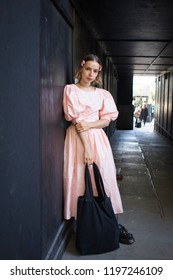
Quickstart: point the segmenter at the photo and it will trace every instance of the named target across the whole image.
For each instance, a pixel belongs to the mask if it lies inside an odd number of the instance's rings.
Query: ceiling
[[[173,0],[85,0],[76,0],[73,1],[80,12],[80,14],[85,20],[92,33],[101,46],[103,47],[107,55],[115,65],[117,70],[118,75],[158,75],[162,72],[167,72],[173,65]]]

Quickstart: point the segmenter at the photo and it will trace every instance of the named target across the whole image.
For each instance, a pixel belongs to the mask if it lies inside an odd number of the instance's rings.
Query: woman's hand
[[[93,163],[93,157],[90,145],[88,142],[88,138],[86,136],[86,132],[84,131],[89,129],[89,126],[88,126],[84,124],[88,124],[83,122],[81,123],[77,123],[75,126],[77,132],[82,142],[84,149],[84,163],[90,165]]]
[[[109,125],[109,120],[105,119],[99,119],[101,120],[90,122],[82,122],[84,121],[75,124],[76,129],[78,133],[80,133],[88,130],[94,128],[98,128],[98,129],[106,127]]]
[[[90,129],[90,123],[86,122],[79,122],[78,124],[77,122],[75,126],[77,131],[79,133],[86,131]]]
[[[109,125],[109,120],[105,119],[103,119],[93,122],[79,122],[75,124],[75,128],[82,142],[84,149],[84,163],[90,165],[94,164],[93,163],[93,155],[91,151],[91,149],[88,142],[88,138],[86,136],[86,131],[93,128],[103,128]]]
[[[93,163],[93,159],[91,151],[89,147],[88,146],[84,148],[84,163],[90,165],[94,164]]]

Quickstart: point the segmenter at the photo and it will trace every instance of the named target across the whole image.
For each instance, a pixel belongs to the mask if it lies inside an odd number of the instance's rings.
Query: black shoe
[[[123,244],[130,245],[134,243],[135,241],[135,240],[132,234],[127,231],[127,229],[120,224],[119,225],[120,234],[119,238],[119,242]]]

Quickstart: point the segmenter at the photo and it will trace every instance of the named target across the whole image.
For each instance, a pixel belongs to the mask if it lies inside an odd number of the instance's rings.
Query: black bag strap
[[[89,197],[93,196],[93,192],[91,178],[89,169],[87,163],[85,166],[85,193],[84,195],[88,197]]]
[[[103,198],[102,199],[107,197],[107,195],[105,191],[104,185],[100,171],[98,167],[94,161],[93,164],[94,176],[97,190],[99,197]]]
[[[93,166],[94,176],[95,181],[98,194],[98,196],[102,199],[107,197],[104,187],[104,186],[101,174],[98,167],[95,162],[93,162]],[[87,164],[86,163],[85,170],[85,193],[84,195],[89,197],[93,196],[93,192],[91,178],[90,172]]]

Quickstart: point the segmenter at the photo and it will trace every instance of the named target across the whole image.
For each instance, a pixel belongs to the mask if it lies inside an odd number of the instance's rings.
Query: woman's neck
[[[79,83],[76,84],[77,87],[83,89],[85,91],[92,91],[96,89],[95,87],[90,84],[84,83],[79,82]]]
[[[87,89],[92,87],[91,83],[86,83],[82,81],[81,80],[78,84],[79,87],[86,88]]]

